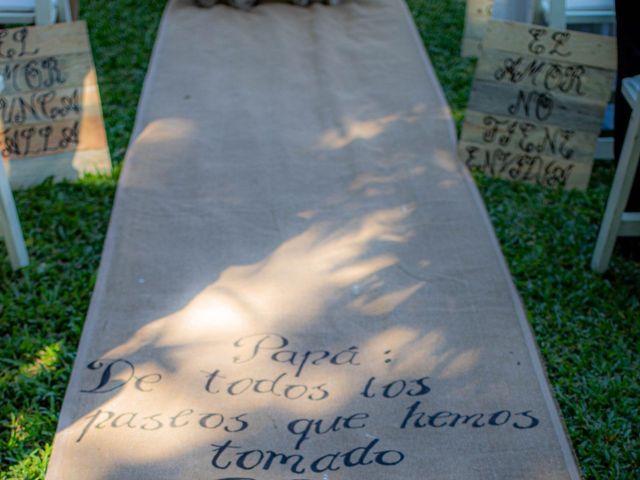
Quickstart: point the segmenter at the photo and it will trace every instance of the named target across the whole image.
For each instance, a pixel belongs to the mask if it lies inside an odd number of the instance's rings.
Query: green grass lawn
[[[82,0],[81,17],[87,20],[98,71],[109,143],[116,168],[114,177],[90,177],[76,183],[53,184],[49,182],[15,194],[32,262],[29,267],[14,274],[8,266],[3,245],[0,251],[0,479],[43,479],[60,408],[95,279],[119,169],[133,124],[138,99],[164,0]],[[604,277],[591,272],[588,266],[613,171],[611,164],[598,164],[588,192],[564,192],[476,177],[538,340],[554,390],[586,479],[636,479],[640,469],[640,360],[640,264],[614,255],[610,270]],[[463,0],[408,0],[457,121],[462,119],[475,64],[458,56],[464,13]]]

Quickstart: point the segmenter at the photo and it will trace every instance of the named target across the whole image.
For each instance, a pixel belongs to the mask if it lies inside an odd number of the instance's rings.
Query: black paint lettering
[[[426,427],[426,424],[419,422],[424,418],[425,414],[424,412],[416,412],[421,405],[421,401],[415,401],[411,406],[407,408],[407,413],[401,424],[401,429],[405,429],[410,421],[413,420],[413,428],[422,428]]]
[[[324,388],[327,384],[321,384],[316,386],[311,389],[313,393],[311,393],[308,397],[309,400],[316,401],[320,401],[326,399],[329,395],[329,391]]]
[[[83,393],[92,393],[96,394],[101,393],[107,393],[123,387],[134,375],[135,369],[132,363],[127,360],[121,359],[117,359],[115,360],[111,360],[105,368],[97,385],[93,389],[79,390]],[[126,380],[112,380],[113,371],[117,365],[118,366],[123,367],[127,375]],[[99,370],[104,366],[104,362],[101,360],[97,360],[88,364],[87,368],[91,370]]]
[[[440,428],[446,426],[447,424],[445,420],[443,423],[438,424],[436,423],[439,419],[443,418],[447,418],[453,415],[451,412],[445,411],[440,411],[436,413],[428,416],[429,420],[428,421],[429,426],[436,428]]]
[[[333,422],[329,423],[327,427],[323,431],[322,427],[324,420],[315,420],[315,430],[316,434],[320,435],[325,434],[331,432],[335,432],[340,430],[339,426],[342,419],[341,415],[334,418]]]
[[[231,461],[227,461],[226,464],[219,464],[220,457],[223,456],[227,449],[238,448],[240,447],[232,446],[232,440],[228,440],[221,445],[213,444],[211,445],[215,448],[213,450],[214,454],[211,463],[214,468],[223,469],[227,469],[231,465]]]
[[[227,391],[230,395],[235,396],[243,393],[251,387],[253,383],[253,379],[249,378],[245,378],[229,383]],[[241,386],[237,391],[236,386]]]
[[[363,447],[358,447],[351,450],[342,455],[344,459],[345,466],[350,467],[354,467],[360,465],[362,466],[372,464],[374,460],[368,460],[369,453],[373,448],[379,441],[379,439],[373,439],[367,446]]]
[[[247,421],[243,420],[243,418],[248,414],[244,413],[230,418],[239,424],[235,429],[228,427],[230,426],[225,426],[223,429],[229,433],[237,433],[242,431],[248,428],[249,425]]]
[[[287,465],[292,459],[292,463],[290,469],[293,473],[300,474],[304,473],[307,470],[303,467],[300,467],[300,463],[303,461],[304,457],[298,454],[286,455],[282,453],[276,453],[269,450],[265,451],[266,459],[263,465],[263,470],[269,470],[275,460],[279,461],[280,465]]]
[[[521,90],[518,93],[515,103],[511,104],[507,109],[510,115],[519,115],[521,107],[526,117],[531,117],[531,104],[534,103],[535,107],[533,111],[537,120],[543,121],[549,118],[553,111],[554,105],[553,97],[549,94],[533,91],[526,93]]]
[[[274,353],[271,358],[276,362],[281,363],[288,363],[293,366],[295,366],[295,360],[297,352],[289,350],[281,350]]]
[[[348,364],[356,366],[361,365],[356,360],[359,353],[357,346],[353,346],[343,351],[338,353],[331,359],[331,363],[337,365],[344,365]]]
[[[380,465],[387,466],[394,466],[402,462],[405,456],[402,452],[395,450],[384,450],[386,451],[374,452],[375,456],[375,462]],[[395,460],[389,458],[385,459],[385,457],[392,457],[395,456]]]
[[[187,420],[181,423],[177,423],[179,418],[188,416],[194,413],[194,409],[184,409],[171,418],[170,426],[174,428],[178,428],[183,427],[189,424],[189,421]]]
[[[491,415],[488,421],[489,426],[490,425],[497,426],[503,425],[508,422],[511,416],[511,413],[507,410],[501,410]],[[504,420],[500,421],[501,416],[505,416]]]
[[[22,97],[18,97],[17,100],[19,112],[13,115],[13,120],[17,125],[24,123],[24,122],[30,114],[33,118],[39,119],[37,111],[35,107],[34,102],[35,95],[31,95],[31,101],[27,103],[27,101]],[[16,99],[14,98],[12,102],[12,113],[13,111],[14,103]]]
[[[447,424],[451,427],[455,427],[460,419],[462,424],[467,424],[472,421],[472,427],[477,428],[483,427],[485,424],[480,422],[484,416],[482,413],[478,413],[470,415],[463,415],[456,413],[451,414],[454,418]]]
[[[404,392],[404,390],[406,387],[406,382],[401,379],[390,383],[385,386],[383,390],[383,396],[386,398],[395,398]],[[397,388],[394,393],[393,388]]]
[[[537,418],[531,415],[531,409],[526,411],[521,412],[514,414],[517,416],[522,416],[529,420],[528,424],[524,425],[517,422],[514,422],[513,426],[518,429],[528,429],[536,427],[540,422]]]
[[[425,383],[430,377],[422,377],[413,381],[418,387],[416,390],[408,390],[407,395],[412,397],[421,396],[428,394],[432,389]]]
[[[236,462],[237,466],[245,470],[251,470],[258,466],[262,462],[264,455],[262,451],[253,449],[255,450],[249,450],[238,454],[238,458]],[[253,465],[246,464],[248,457],[255,453],[259,454],[258,458]]]
[[[318,362],[326,358],[331,354],[327,351],[318,351],[312,352],[308,351],[303,354],[302,359],[294,376],[299,377],[308,361],[311,357],[312,361],[311,364],[317,365],[317,361]]]
[[[96,423],[98,419],[102,414],[106,414],[107,416],[105,421],[109,421],[115,414],[114,412],[106,411],[99,409],[95,411],[95,413],[90,415],[86,417],[88,420],[79,436],[76,440],[77,444],[83,439],[89,429]]]
[[[46,126],[39,129],[38,128],[38,133],[43,139],[43,146],[42,150],[45,152],[49,150],[49,138],[53,130],[54,129],[50,126]]]
[[[218,389],[214,390],[213,384],[217,378],[225,379],[226,377],[222,376],[219,369],[217,369],[210,373],[204,372],[207,376],[207,380],[205,384],[205,390],[209,393],[219,393]]]
[[[571,52],[564,51],[560,51],[562,46],[563,48],[570,38],[571,34],[568,32],[555,32],[550,36],[554,42],[554,44],[552,48],[549,52],[550,55],[557,55],[563,57],[567,57],[571,55]]]
[[[26,44],[29,32],[27,28],[23,26],[23,28],[14,32],[13,37],[14,41],[20,44],[20,50],[17,57],[21,57],[25,55],[34,55],[40,52],[38,48],[29,52],[27,50],[27,46]]]
[[[285,398],[291,400],[295,400],[300,398],[306,394],[308,389],[307,385],[297,384],[290,384],[285,388],[284,393]],[[294,393],[296,389],[301,389],[300,393],[296,395],[295,393]]]
[[[201,417],[199,421],[200,426],[207,429],[215,429],[219,427],[224,421],[224,415],[217,413],[208,413],[206,414],[201,414]]]
[[[25,26],[13,33],[11,37],[13,41],[18,44],[18,49],[11,47],[3,50],[6,39],[10,33],[5,29],[0,30],[0,58],[12,59],[16,56],[21,57],[27,55],[34,55],[38,53],[40,49],[36,49],[31,51],[27,51],[27,40],[29,31]]]
[[[356,413],[344,419],[344,427],[347,429],[359,429],[367,427],[365,421],[369,418],[369,413]],[[357,421],[362,421],[362,423],[355,425],[351,423]]]
[[[298,440],[295,445],[295,449],[299,450],[303,442],[309,438],[309,433],[313,426],[313,420],[309,419],[297,419],[288,423],[287,427],[288,431],[294,435],[298,436]]]
[[[252,341],[256,340],[253,346],[251,355],[244,359],[238,355],[233,358],[234,363],[246,363],[254,359],[261,350],[278,350],[287,346],[289,342],[285,337],[277,334],[255,334],[242,337],[234,342],[234,347],[241,347]]]
[[[158,373],[153,374],[149,374],[138,378],[134,384],[136,389],[140,391],[146,393],[154,390],[151,388],[146,389],[142,387],[146,384],[155,384],[161,382],[162,375]]]
[[[32,60],[27,63],[24,67],[24,76],[28,89],[37,89],[41,88],[42,84],[42,71],[38,68],[36,60]]]
[[[61,134],[62,138],[59,143],[58,148],[60,149],[64,149],[71,145],[77,145],[79,142],[79,121],[75,121],[72,127],[62,127]]]
[[[370,392],[370,388],[371,388],[376,377],[371,377],[367,382],[364,389],[363,390],[360,394],[362,396],[366,398],[371,398],[375,397],[375,394],[371,393]]]
[[[109,423],[110,419],[116,415],[115,412],[109,412],[109,418],[97,423],[95,427],[97,429],[103,429],[107,427]]]
[[[4,67],[4,71],[2,75],[7,83],[7,85],[10,81],[14,91],[18,91],[21,90],[18,84],[18,70],[20,65],[16,64],[12,65],[13,64],[6,64]]]
[[[340,454],[339,452],[324,455],[318,458],[312,462],[310,466],[310,470],[317,473],[321,473],[327,471],[337,471],[340,467],[333,466],[333,462],[336,461]],[[321,463],[329,458],[330,459],[325,467],[321,466]]]
[[[568,159],[572,158],[572,157],[575,152],[573,148],[567,146],[571,139],[576,132],[572,130],[560,130],[555,132],[555,138],[559,135],[561,139],[558,151],[563,158]]]
[[[130,428],[136,428],[136,424],[133,424],[133,420],[137,417],[137,413],[133,412],[127,412],[121,414],[114,418],[111,424],[112,428],[118,428],[126,425]]]
[[[546,29],[540,28],[530,28],[529,32],[532,38],[532,39],[528,45],[528,48],[531,53],[538,55],[544,53],[546,49],[541,43],[540,39],[547,34]]]
[[[23,155],[27,155],[31,153],[31,139],[34,133],[35,129],[34,127],[30,127],[20,131],[20,135],[23,140],[25,140],[23,144]]]
[[[475,166],[473,164],[474,160],[476,160],[477,154],[481,151],[479,147],[471,146],[467,146],[466,149],[467,157],[465,160],[465,164],[469,167]]]
[[[154,427],[150,427],[146,422],[139,427],[143,430],[152,431],[160,429],[163,427],[163,423],[155,417],[162,416],[160,415],[162,414],[158,413],[147,417],[143,417],[143,420],[149,420],[155,423]]]
[[[45,87],[49,88],[54,86],[57,84],[63,84],[66,80],[65,76],[64,76],[59,67],[57,58],[53,57],[48,57],[50,58],[43,59],[41,65],[47,76],[42,83]]]
[[[280,394],[276,393],[276,386],[286,374],[284,373],[278,375],[274,380],[266,379],[261,379],[256,381],[254,387],[254,391],[257,393],[270,393],[277,397],[283,396]],[[261,388],[262,385],[266,385],[266,389]]]

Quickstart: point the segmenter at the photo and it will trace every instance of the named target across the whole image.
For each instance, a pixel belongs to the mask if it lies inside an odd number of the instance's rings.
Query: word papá
[[[0,72],[2,79],[0,94],[0,151],[4,160],[9,162],[9,171],[12,184],[26,185],[35,183],[51,175],[61,178],[74,178],[76,172],[89,171],[109,171],[110,163],[95,72],[85,24],[79,23],[39,27],[24,27],[0,30]]]
[[[459,157],[470,167],[491,176],[552,187],[585,189],[588,184],[604,111],[610,97],[615,65],[615,42],[613,38],[575,32],[553,30],[534,25],[509,22],[490,21],[485,36],[459,145]]]
[[[202,439],[202,461],[210,471],[213,479],[258,479],[269,474],[285,479],[323,479],[341,474],[343,478],[359,478],[374,469],[397,475],[416,461],[415,453],[407,451],[405,442],[399,442],[399,435],[420,442],[427,438],[433,441],[452,433],[480,435],[484,432],[527,432],[535,429],[542,423],[537,413],[525,404],[516,408],[496,405],[487,410],[446,408],[446,402],[438,400],[443,384],[425,374],[385,375],[394,366],[394,351],[385,347],[373,353],[357,344],[346,343],[330,349],[311,347],[298,340],[274,332],[253,334],[236,338],[231,343],[230,355],[222,358],[213,351],[193,377],[183,372],[193,383],[181,385],[181,396],[185,401],[164,408],[153,399],[172,383],[171,373],[146,362],[140,363],[130,358],[98,358],[85,365],[86,381],[79,393],[97,402],[99,406],[80,419],[74,443],[85,444],[110,435],[122,439],[128,435],[150,444],[159,439],[186,433]],[[255,440],[254,435],[264,424],[265,412],[252,408],[264,401],[273,407],[297,406],[286,415],[272,420],[273,436],[270,442]],[[333,379],[342,372],[352,377],[347,390],[340,391]],[[135,402],[103,403],[119,395],[135,398]],[[241,404],[238,399],[251,400]]]

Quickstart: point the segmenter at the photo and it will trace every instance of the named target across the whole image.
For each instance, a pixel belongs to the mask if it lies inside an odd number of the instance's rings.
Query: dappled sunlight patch
[[[450,360],[439,375],[439,378],[444,379],[448,379],[463,375],[471,371],[478,362],[480,356],[478,350],[474,349],[463,352],[457,355]]]
[[[460,168],[460,164],[458,159],[455,153],[451,151],[447,150],[440,149],[436,149],[433,159],[435,164],[445,171],[451,173],[458,171]]]
[[[367,296],[361,296],[350,303],[349,307],[357,312],[367,316],[372,316],[385,315],[390,313],[398,306],[403,303],[424,286],[426,282],[418,282],[413,285],[394,291],[375,296],[375,290]]]
[[[298,213],[297,216],[306,220],[309,220],[316,216],[318,212],[314,210],[307,210]]]
[[[400,112],[387,115],[375,119],[363,120],[357,120],[351,117],[347,117],[343,119],[341,128],[337,129],[330,129],[324,133],[317,144],[317,148],[325,150],[337,150],[345,147],[358,140],[370,140],[384,133],[390,125],[401,122],[413,123],[417,121],[419,117],[425,113],[427,109],[425,104],[418,104],[408,112],[400,113]]]
[[[30,377],[35,377],[44,371],[56,367],[60,360],[62,346],[60,342],[55,342],[43,348],[36,354],[35,358],[31,363],[22,365],[19,370],[19,373]]]
[[[398,257],[390,253],[366,255],[375,242],[404,243],[411,233],[401,224],[415,209],[411,205],[375,211],[332,231],[328,223],[316,223],[300,234],[284,242],[264,260],[251,265],[228,267],[215,282],[203,290],[181,310],[164,318],[151,322],[142,328],[125,344],[112,350],[107,356],[130,355],[152,343],[156,348],[175,347],[192,347],[226,335],[233,335],[251,328],[269,329],[286,327],[290,324],[319,316],[343,291],[377,273],[398,263]],[[379,301],[378,306],[394,301],[396,306],[414,292],[409,290],[391,295]]]

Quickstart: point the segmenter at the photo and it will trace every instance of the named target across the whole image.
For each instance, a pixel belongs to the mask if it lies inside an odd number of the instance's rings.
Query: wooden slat
[[[599,103],[587,101],[578,98],[564,97],[560,102],[554,93],[546,93],[547,97],[543,97],[544,91],[521,89],[511,85],[475,80],[472,89],[473,100],[468,108],[473,111],[478,111],[496,115],[503,115],[526,121],[531,121],[570,128],[574,130],[598,134],[600,130],[605,107],[604,102]],[[552,100],[553,107],[549,107],[549,96]]]
[[[51,176],[56,180],[71,179],[79,178],[83,173],[110,173],[111,167],[109,152],[107,147],[95,150],[71,151],[44,157],[35,157],[8,161],[8,168],[12,188],[24,188],[40,182],[45,178]],[[46,176],[42,177],[45,171]]]
[[[24,94],[7,96],[0,96],[0,120],[3,124],[22,125],[27,125],[64,119],[77,119],[83,116],[101,115],[100,97],[96,84],[85,88],[79,87],[64,88],[53,90],[34,92]]]
[[[4,88],[1,93],[6,96],[10,96],[35,92],[45,92],[54,89],[95,85],[97,81],[92,59],[89,52],[85,52],[26,60],[4,62],[0,63],[0,72],[4,80]]]
[[[540,154],[548,156],[558,156],[564,159],[576,162],[590,162],[594,152],[596,140],[591,133],[569,129],[563,127],[529,121],[521,121],[510,116],[496,115],[474,111],[467,111],[461,141],[468,143],[474,143],[490,148],[494,147],[515,152]]]
[[[0,133],[0,145],[3,157],[15,160],[30,157],[48,155],[69,151],[93,150],[103,147],[106,143],[106,138],[102,123],[102,118],[98,114],[77,119],[58,121],[53,123],[49,122],[10,127]]]
[[[75,53],[90,52],[90,48],[85,21],[79,21],[72,23],[65,23],[34,27],[19,27],[7,29],[0,29],[0,38],[2,42],[0,50],[0,62],[3,62],[62,55]]]
[[[615,38],[573,31],[557,30],[537,25],[523,24],[515,22],[505,22],[489,21],[483,46],[488,50],[501,50],[551,60],[562,60],[580,65],[594,67],[609,70],[615,70],[617,62]]]
[[[607,102],[611,96],[612,82],[612,71],[586,66],[578,65],[558,59],[549,60],[502,50],[487,50],[486,54],[479,60],[476,71],[476,78],[480,80],[509,84],[522,88],[535,89],[548,92],[555,97],[568,99],[577,97],[586,101]]]
[[[561,187],[572,189],[584,189],[588,186],[592,163],[570,161],[556,157],[512,151],[498,147],[490,147],[480,144],[461,141],[459,145],[459,157],[468,167],[482,171],[486,175],[509,180],[526,182],[552,188]]]

